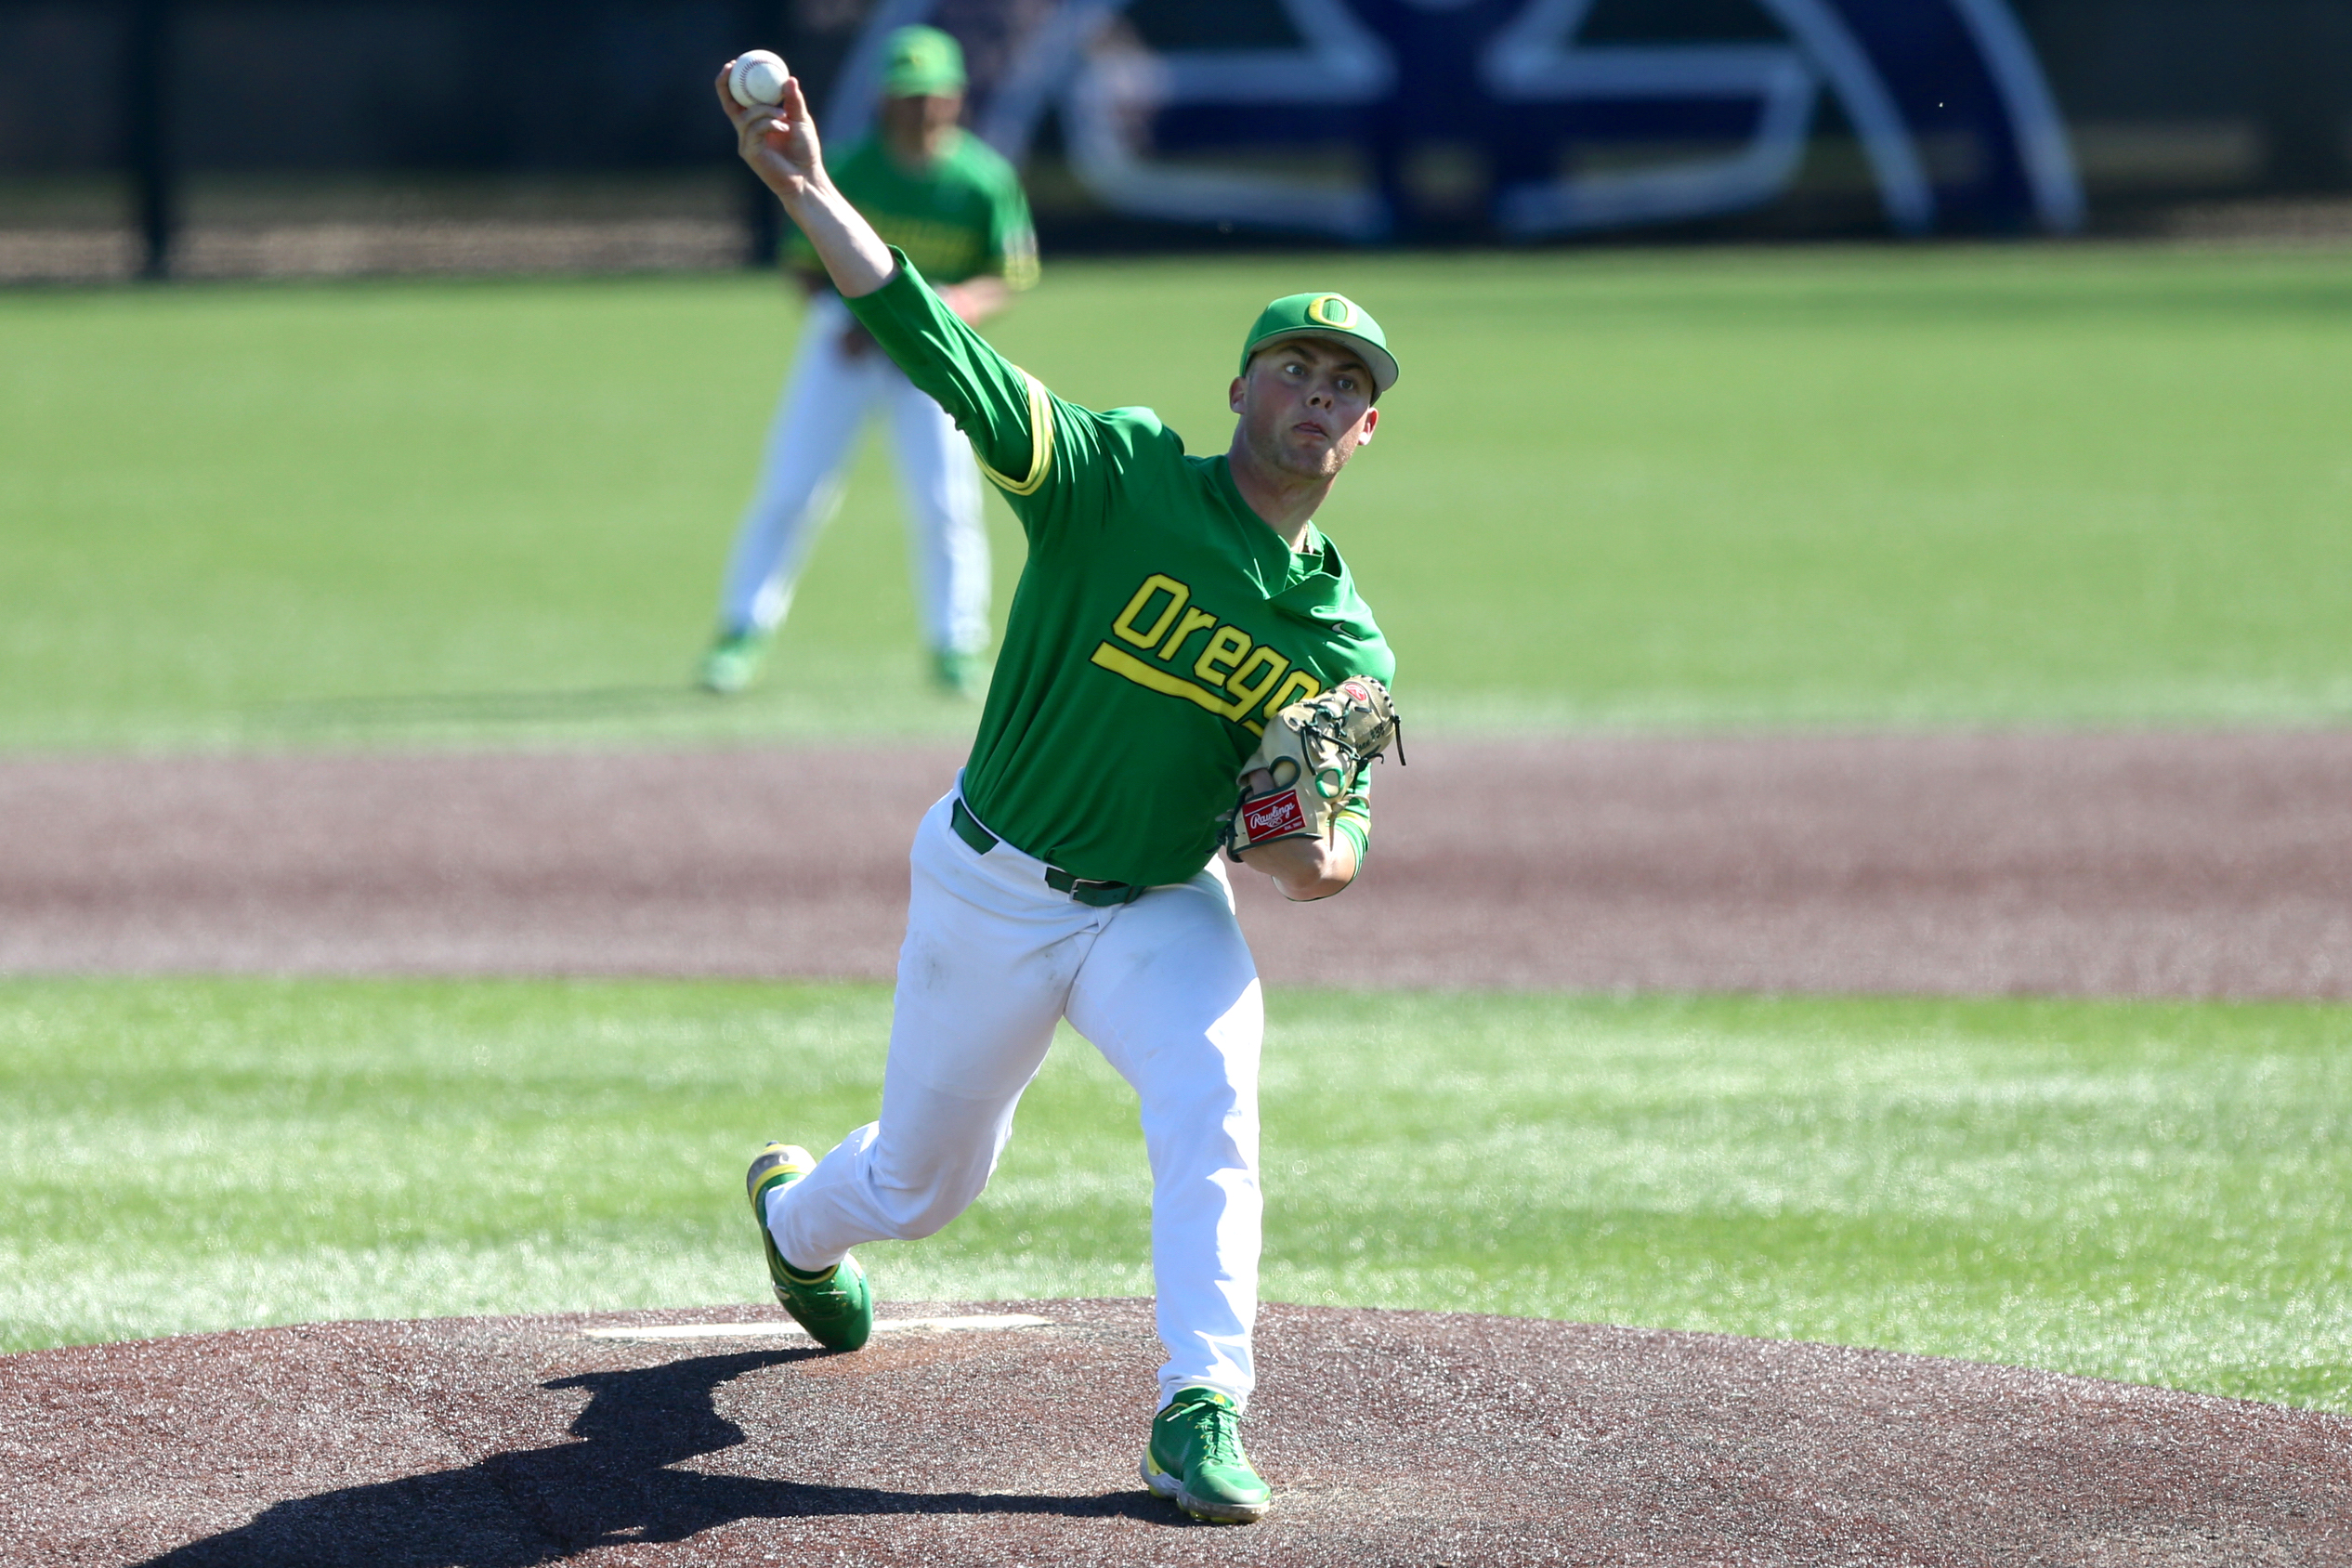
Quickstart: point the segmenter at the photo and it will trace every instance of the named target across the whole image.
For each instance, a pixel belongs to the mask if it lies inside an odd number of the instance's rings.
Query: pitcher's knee
[[[875,1204],[889,1222],[894,1238],[918,1239],[934,1235],[960,1215],[984,1191],[989,1172],[985,1169],[977,1172],[946,1170],[928,1173],[921,1179],[910,1180],[877,1173],[870,1189]]]
[[[934,1200],[908,1208],[895,1216],[894,1232],[897,1239],[912,1240],[926,1238],[941,1230],[969,1206],[970,1198],[954,1201]]]

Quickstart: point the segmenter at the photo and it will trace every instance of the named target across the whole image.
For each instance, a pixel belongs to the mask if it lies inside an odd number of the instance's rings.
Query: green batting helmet
[[[1361,353],[1373,376],[1376,397],[1386,392],[1398,380],[1399,369],[1378,322],[1347,296],[1334,293],[1298,294],[1274,300],[1264,308],[1250,330],[1241,355],[1241,373],[1246,374],[1251,357],[1261,348],[1283,340],[1308,337],[1345,340]]]

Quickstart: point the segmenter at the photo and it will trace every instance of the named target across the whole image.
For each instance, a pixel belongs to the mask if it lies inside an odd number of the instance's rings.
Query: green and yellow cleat
[[[978,701],[986,696],[990,667],[977,655],[948,650],[936,650],[933,657],[934,686],[944,694]]]
[[[699,671],[699,685],[715,695],[735,695],[745,689],[755,677],[765,650],[766,638],[755,630],[722,633],[703,657]]]
[[[804,1148],[773,1142],[764,1146],[747,1170],[746,1187],[760,1232],[764,1253],[777,1300],[819,1345],[834,1351],[856,1351],[870,1337],[873,1321],[872,1295],[865,1274],[853,1257],[845,1256],[835,1266],[813,1274],[793,1269],[781,1256],[767,1227],[766,1204],[771,1195],[809,1174],[817,1161]]]
[[[1238,1438],[1239,1412],[1231,1398],[1210,1389],[1195,1387],[1180,1391],[1154,1420],[1141,1469],[1143,1481],[1152,1493],[1173,1501],[1186,1515],[1216,1523],[1251,1523],[1264,1517],[1271,1504],[1270,1489],[1250,1465]]]

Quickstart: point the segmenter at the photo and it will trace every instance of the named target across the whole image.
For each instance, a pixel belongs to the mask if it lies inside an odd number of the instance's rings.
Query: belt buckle
[[[1049,886],[1078,902],[1093,907],[1104,907],[1106,901],[1102,895],[1118,895],[1117,902],[1131,902],[1135,892],[1132,884],[1108,880],[1078,878],[1060,868],[1048,866],[1045,879]]]

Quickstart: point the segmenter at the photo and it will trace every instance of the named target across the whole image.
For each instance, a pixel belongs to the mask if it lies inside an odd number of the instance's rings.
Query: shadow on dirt
[[[473,1466],[333,1491],[275,1505],[246,1524],[150,1559],[142,1568],[510,1568],[553,1562],[597,1547],[678,1541],[738,1521],[833,1515],[921,1514],[1043,1514],[1104,1518],[1129,1516],[1174,1524],[1177,1516],[1141,1490],[1089,1497],[909,1492],[805,1484],[668,1468],[745,1442],[744,1431],[714,1408],[714,1389],[741,1374],[823,1353],[797,1349],[701,1357],[638,1370],[581,1375],[543,1386],[591,1390],[591,1403],[568,1429],[581,1442],[493,1456]]]

